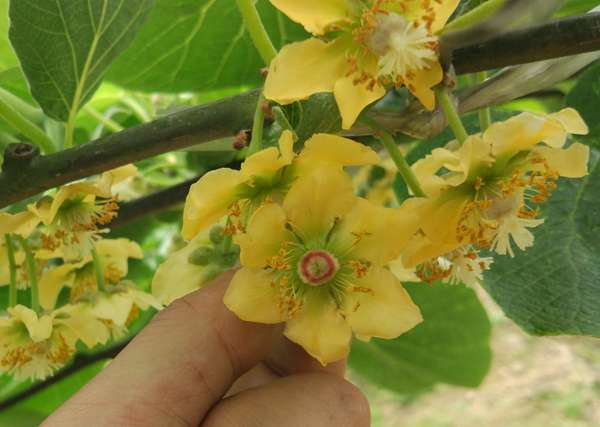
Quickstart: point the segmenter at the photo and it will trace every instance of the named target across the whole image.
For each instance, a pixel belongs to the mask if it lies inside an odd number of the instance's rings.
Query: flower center
[[[428,68],[430,62],[437,59],[436,49],[437,45],[437,37],[431,35],[426,26],[408,21],[400,15],[393,13],[387,14],[377,14],[377,20],[378,24],[368,40],[367,45],[379,58],[379,77],[391,77],[395,79],[405,79],[410,77],[413,71]]]
[[[331,280],[339,269],[339,264],[335,257],[327,251],[321,250],[311,250],[303,255],[298,264],[298,273],[302,281],[307,284],[313,286],[319,286]]]

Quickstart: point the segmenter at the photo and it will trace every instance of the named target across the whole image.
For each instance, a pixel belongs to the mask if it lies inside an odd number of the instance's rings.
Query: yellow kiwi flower
[[[493,250],[499,254],[514,256],[513,244],[523,251],[532,245],[534,238],[529,229],[543,224],[543,219],[539,219],[539,205],[547,201],[556,185],[559,177],[578,178],[586,175],[589,156],[589,147],[576,142],[564,148],[568,134],[587,134],[588,128],[574,109],[565,109],[555,114],[543,115],[524,113],[503,122],[495,123],[482,134],[473,135],[459,148],[454,141],[446,148],[437,149],[424,159],[416,163],[413,168],[430,200],[421,203],[417,209],[423,219],[422,229],[432,245],[422,247],[420,256],[413,257],[409,265],[440,255],[441,246],[447,254],[466,245]]]
[[[118,204],[111,191],[111,186],[136,174],[137,170],[132,164],[104,173],[98,180],[84,181],[78,182],[61,187],[54,195],[44,197],[37,202],[28,206],[28,210],[38,218],[45,226],[45,230],[41,236],[44,248],[51,251],[61,247],[64,258],[70,261],[76,261],[90,255],[94,242],[103,231],[103,227],[110,223],[117,216]]]
[[[429,111],[435,107],[435,96],[431,88],[441,82],[443,74],[438,55],[438,34],[458,5],[460,0],[317,0],[306,1],[290,0],[270,0],[273,5],[293,20],[300,23],[315,37],[285,46],[271,64],[265,86],[265,97],[285,105],[303,99],[319,92],[333,92],[341,114],[344,128],[351,127],[362,110],[371,103],[383,97],[386,86],[406,86]]]
[[[224,297],[225,305],[243,320],[264,323],[286,322],[285,336],[303,347],[310,354],[324,364],[343,358],[348,354],[352,333],[365,340],[373,337],[394,338],[412,328],[422,320],[420,312],[400,283],[386,267],[387,262],[397,258],[418,227],[418,220],[409,207],[390,209],[374,205],[353,195],[352,180],[344,171],[324,165],[297,180],[281,204],[266,203],[254,213],[245,233],[236,236],[235,241],[240,245],[242,269],[236,273]]]
[[[33,310],[21,305],[17,305],[8,309],[6,317],[0,317],[0,371],[9,374],[18,380],[43,380],[68,362],[76,350],[76,344],[80,340],[89,348],[107,341],[109,336],[106,326],[88,313],[82,305],[69,305],[42,315],[36,314]]]
[[[226,232],[231,235],[244,230],[245,225],[253,212],[263,203],[268,200],[280,201],[299,175],[307,173],[317,165],[326,164],[338,167],[376,163],[379,158],[374,151],[363,145],[348,139],[333,135],[323,134],[316,134],[306,142],[303,151],[297,157],[293,150],[293,134],[289,131],[284,131],[279,141],[279,148],[271,147],[258,152],[248,157],[239,170],[224,168],[209,172],[191,187],[184,208],[182,236],[187,240],[191,240],[202,231],[218,222],[224,217],[228,217]]]

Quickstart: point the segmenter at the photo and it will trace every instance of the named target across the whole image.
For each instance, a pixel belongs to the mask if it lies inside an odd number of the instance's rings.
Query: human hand
[[[324,368],[297,346],[283,338],[280,326],[257,324],[241,321],[223,306],[222,298],[232,274],[225,274],[210,285],[175,302],[159,314],[100,374],[45,421],[41,427],[94,426],[267,426],[369,426],[369,404],[358,389],[343,379],[345,362],[331,364]]]

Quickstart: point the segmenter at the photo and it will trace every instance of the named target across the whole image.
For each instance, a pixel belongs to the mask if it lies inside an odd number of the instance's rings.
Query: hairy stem
[[[379,139],[395,164],[403,180],[415,196],[420,197],[424,197],[426,196],[419,183],[410,166],[403,155],[400,151],[392,135],[383,127],[375,121],[363,115],[360,120],[369,126],[375,131],[374,135]]]
[[[463,144],[469,136],[462,122],[446,87],[441,86],[436,89],[436,94],[440,106],[446,117],[450,127],[459,143]]]
[[[27,267],[31,293],[31,309],[37,313],[40,313],[39,293],[37,273],[37,264],[32,251],[27,240],[19,235],[19,240],[23,249],[25,253]]]
[[[256,48],[259,52],[267,67],[277,54],[277,52],[264,26],[256,8],[254,0],[237,0],[237,4],[243,18],[246,27]]]
[[[265,101],[265,99],[261,92],[261,94],[258,99],[254,115],[252,131],[252,135],[247,154],[249,156],[261,150],[262,146],[264,130],[264,121],[265,117],[263,104]]]
[[[98,254],[95,245],[91,251],[95,273],[96,280],[97,286],[98,291],[103,291],[106,289],[105,286],[104,274],[102,262]]]
[[[11,236],[7,233],[5,236],[5,243],[7,251],[7,256],[10,274],[9,291],[9,307],[14,307],[17,303],[17,284],[16,269],[17,269],[14,252],[14,244]]]
[[[480,129],[482,133],[490,126],[492,121],[491,116],[491,110],[488,106],[478,111],[480,125]],[[477,83],[482,83],[486,80],[487,76],[487,71],[476,73],[475,78]]]

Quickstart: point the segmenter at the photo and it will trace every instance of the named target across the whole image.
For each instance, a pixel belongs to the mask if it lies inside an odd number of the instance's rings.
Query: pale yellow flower
[[[422,250],[423,256],[414,258],[412,262],[417,263],[468,245],[495,250],[498,254],[514,256],[513,244],[523,251],[533,244],[533,234],[528,230],[543,223],[543,219],[538,219],[539,212],[538,205],[547,201],[556,185],[558,177],[579,178],[586,175],[590,148],[579,143],[573,143],[568,148],[564,148],[568,134],[587,134],[588,128],[575,110],[565,109],[558,113],[547,115],[524,113],[503,122],[494,123],[485,133],[469,137],[462,147],[458,147],[453,142],[446,148],[434,150],[431,155],[416,163],[413,168],[430,200],[421,203],[417,209],[423,219],[422,228],[432,245]],[[446,169],[446,173],[438,174],[442,169]]]
[[[348,354],[352,332],[362,339],[373,337],[394,338],[412,328],[421,321],[420,312],[400,283],[385,266],[390,261],[397,258],[408,241],[418,227],[418,219],[411,212],[410,206],[398,209],[388,209],[374,205],[353,195],[351,178],[341,170],[323,165],[297,181],[286,196],[281,206],[275,203],[265,204],[256,211],[248,225],[246,233],[236,236],[235,241],[240,245],[242,269],[236,273],[226,293],[224,300],[226,306],[244,320],[263,323],[286,322],[285,336],[304,347],[307,352],[324,364],[343,358]]]
[[[333,92],[342,116],[344,128],[350,128],[364,108],[384,95],[386,85],[405,86],[431,111],[435,105],[435,97],[431,88],[441,82],[443,75],[438,56],[438,33],[459,4],[459,0],[317,0],[306,1],[290,0],[271,0],[272,4],[295,21],[300,23],[316,37],[285,46],[271,64],[265,87],[265,97],[285,105],[300,100],[319,92]]]
[[[39,292],[40,304],[47,310],[53,309],[60,291],[66,286],[70,288],[69,297],[71,302],[76,302],[92,300],[96,297],[98,290],[96,280],[96,274],[92,258],[88,256],[78,262],[67,262],[61,265],[48,267],[41,275],[39,282]],[[103,239],[95,242],[95,247],[103,269],[105,283],[109,285],[117,285],[128,275],[128,259],[143,259],[143,251],[137,243],[124,238],[119,239]],[[42,258],[60,258],[62,254],[60,249],[51,253],[47,252],[39,252]]]
[[[8,309],[8,316],[0,319],[0,371],[6,372],[18,380],[30,379],[35,380],[42,380],[49,376],[57,369],[65,365],[75,352],[77,343],[80,339],[87,347],[91,348],[108,340],[108,331],[104,324],[92,316],[81,305],[68,305],[56,310],[40,316],[30,309],[21,305],[17,305]]]
[[[305,174],[318,165],[327,164],[340,168],[344,166],[370,164],[378,161],[378,155],[371,149],[351,140],[334,135],[316,134],[305,143],[305,147],[300,155],[296,156],[293,151],[293,134],[289,131],[284,131],[279,141],[279,149],[270,147],[248,157],[242,166],[240,171],[224,168],[209,172],[191,187],[185,204],[182,235],[187,240],[193,239],[197,234],[218,222],[224,217],[228,216],[228,233],[233,234],[243,230],[251,214],[264,202],[270,200],[280,201],[299,175]]]
[[[46,196],[36,203],[28,205],[28,210],[43,223],[46,229],[41,235],[44,248],[50,251],[61,248],[63,256],[67,259],[74,261],[82,259],[90,254],[94,241],[98,239],[103,227],[111,222],[117,215],[118,206],[115,198],[111,191],[113,185],[136,173],[137,169],[132,164],[102,174],[96,181],[83,181],[61,187],[53,196]]]

